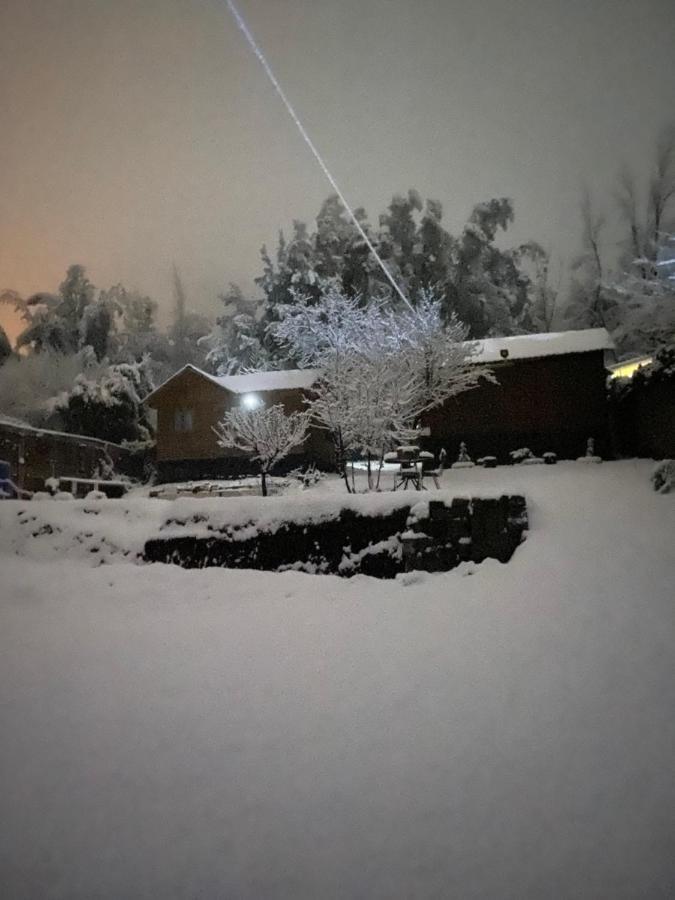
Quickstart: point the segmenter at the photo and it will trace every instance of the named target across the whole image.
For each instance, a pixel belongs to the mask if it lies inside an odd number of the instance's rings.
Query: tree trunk
[[[380,486],[381,474],[383,469],[384,461],[384,452],[382,452],[378,461],[378,467],[375,490],[378,491],[380,490]]]
[[[261,488],[262,496],[264,497],[268,496],[267,487],[267,474],[265,470],[261,470]]]

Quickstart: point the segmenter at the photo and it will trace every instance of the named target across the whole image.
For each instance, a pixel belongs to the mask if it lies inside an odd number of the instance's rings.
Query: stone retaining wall
[[[488,557],[507,562],[523,539],[528,525],[526,504],[523,496],[503,496],[499,498],[455,498],[449,505],[442,501],[430,501],[399,507],[385,514],[369,515],[346,509],[336,511],[336,518],[315,522],[287,522],[273,531],[261,530],[251,537],[249,525],[245,537],[239,535],[237,529],[226,526],[207,537],[188,534],[152,539],[145,543],[144,558],[150,562],[175,563],[187,568],[213,566],[278,571],[289,569],[350,576],[358,573],[391,579],[404,570],[447,571],[464,561],[480,562]],[[189,522],[172,524],[185,527],[189,533]]]

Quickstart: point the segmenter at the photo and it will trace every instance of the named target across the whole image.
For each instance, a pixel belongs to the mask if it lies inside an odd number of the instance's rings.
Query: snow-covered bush
[[[534,458],[533,452],[528,448],[520,448],[509,452],[509,456],[511,460],[514,464],[518,464],[523,462],[525,460]]]
[[[478,459],[477,464],[482,466],[486,468],[493,468],[497,466],[497,457],[492,455],[488,455]]]
[[[267,496],[267,476],[275,465],[305,440],[310,418],[309,412],[294,412],[287,415],[282,404],[277,404],[270,407],[261,406],[254,409],[235,408],[227,411],[223,419],[214,429],[220,446],[224,448],[235,448],[251,455],[253,460],[258,461],[261,480],[262,495]]]
[[[660,462],[655,466],[651,476],[651,480],[655,490],[660,493],[665,494],[675,489],[675,460],[668,459]]]

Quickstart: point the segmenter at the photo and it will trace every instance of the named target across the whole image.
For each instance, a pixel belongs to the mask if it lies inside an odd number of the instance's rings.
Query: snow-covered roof
[[[295,389],[308,389],[315,383],[321,373],[319,369],[303,369],[264,371],[236,375],[216,376],[208,373],[190,364],[188,364],[172,375],[145,397],[145,403],[177,377],[188,369],[223,388],[237,394]]]
[[[520,359],[615,349],[613,341],[605,328],[561,332],[521,335],[509,337],[490,338],[474,342],[477,346],[477,352],[472,361],[479,363],[488,363],[499,362],[505,359]]]
[[[77,433],[60,431],[51,429],[34,426],[22,420],[2,414],[0,414],[0,427],[7,427],[13,430],[33,433],[41,435],[49,435],[72,440],[82,440],[88,442],[93,442],[105,446],[124,448],[120,445],[113,442],[88,435],[84,435]]]
[[[235,393],[261,392],[294,389],[308,389],[316,382],[321,373],[319,369],[295,369],[293,370],[265,371],[236,375],[220,376],[213,379],[222,386]]]

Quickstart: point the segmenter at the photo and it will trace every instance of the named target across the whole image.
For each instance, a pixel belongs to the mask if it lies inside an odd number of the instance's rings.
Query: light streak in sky
[[[383,262],[338,185],[283,90],[261,49],[255,40],[248,26],[232,0],[226,0],[227,5],[237,24],[252,50],[260,62],[269,79],[288,111],[302,137],[314,156],[327,179],[338,196],[368,248],[397,294],[408,308],[412,309],[412,305]]]

